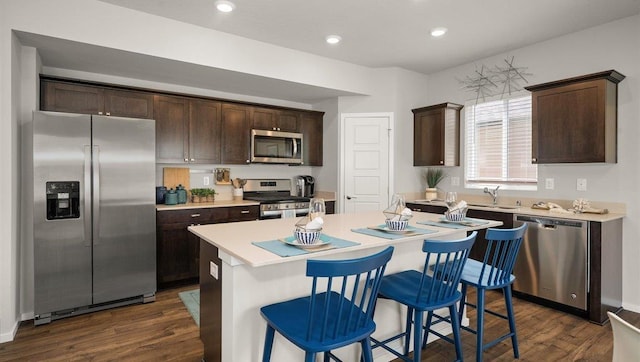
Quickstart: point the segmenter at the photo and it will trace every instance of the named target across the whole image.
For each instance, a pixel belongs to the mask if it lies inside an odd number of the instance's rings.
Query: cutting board
[[[189,168],[173,168],[165,167],[163,170],[163,184],[168,190],[171,188],[176,189],[176,185],[182,184],[188,191],[190,188],[190,175]]]

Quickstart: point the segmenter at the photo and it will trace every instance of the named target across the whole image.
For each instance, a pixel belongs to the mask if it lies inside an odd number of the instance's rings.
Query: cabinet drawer
[[[229,213],[228,220],[229,222],[240,221],[246,221],[257,220],[259,216],[259,206],[255,205],[249,206],[238,206],[229,208]]]
[[[199,208],[197,209],[180,210],[162,211],[157,212],[157,224],[164,224],[175,223],[204,224],[211,223],[214,217],[213,212],[214,209],[208,208]]]

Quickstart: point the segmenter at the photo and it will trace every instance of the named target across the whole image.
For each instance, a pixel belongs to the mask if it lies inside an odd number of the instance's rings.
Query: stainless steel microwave
[[[303,135],[299,133],[275,131],[251,129],[251,162],[258,163],[303,164],[303,151],[302,149]]]

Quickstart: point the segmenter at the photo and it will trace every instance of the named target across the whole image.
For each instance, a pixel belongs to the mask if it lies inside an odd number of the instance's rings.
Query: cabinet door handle
[[[537,162],[537,158],[532,158],[532,162],[535,163]]]
[[[193,218],[195,217],[199,217],[202,215],[198,213],[195,214],[191,214],[192,219]]]
[[[184,158],[184,162],[188,162],[188,159],[186,158]]]
[[[248,210],[241,210],[241,214],[248,214],[251,212]]]
[[[99,110],[98,115],[102,115],[103,113],[104,112],[100,111]]]
[[[106,115],[109,116],[110,116],[110,112],[106,112]]]
[[[195,162],[195,160],[196,159],[192,158],[191,157],[190,162]]]
[[[443,162],[441,159],[440,164],[444,164],[444,160]]]
[[[250,163],[250,160],[246,160],[246,163]]]

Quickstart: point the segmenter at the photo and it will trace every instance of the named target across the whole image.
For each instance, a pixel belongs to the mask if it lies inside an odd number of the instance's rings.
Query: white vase
[[[425,198],[426,200],[431,201],[437,199],[437,188],[426,188],[425,194]]]

